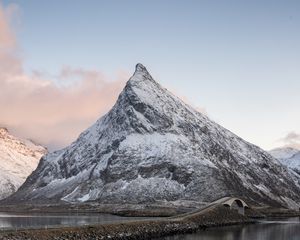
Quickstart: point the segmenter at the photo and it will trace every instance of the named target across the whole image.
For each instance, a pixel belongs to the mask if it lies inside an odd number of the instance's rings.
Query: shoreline
[[[0,233],[0,240],[48,240],[52,239],[59,240],[88,239],[130,240],[132,239],[139,240],[150,239],[195,233],[203,231],[210,228],[215,228],[241,225],[256,224],[258,221],[240,222],[234,222],[219,224],[212,224],[199,226],[183,225],[177,222],[172,223],[154,222],[150,221],[144,223],[140,222],[131,222],[110,224],[92,225],[77,227],[67,227],[43,229],[32,229],[16,231],[10,230],[6,230]]]
[[[138,220],[121,223],[103,224],[78,227],[69,227],[45,229],[19,230],[18,232],[9,230],[0,232],[0,240],[15,240],[19,239],[28,240],[45,240],[54,239],[58,240],[67,239],[71,240],[76,239],[107,239],[114,240],[137,239],[135,240],[149,239],[180,234],[192,233],[212,227],[217,227],[241,224],[246,224],[255,223],[256,221],[246,216],[241,215],[223,206],[216,206],[202,213],[189,215],[184,217],[172,217],[163,219],[151,220]]]
[[[196,204],[176,205],[167,205],[164,203],[136,204],[82,204],[78,205],[74,204],[36,204],[38,205],[28,204],[21,205],[17,204],[5,205],[0,206],[0,212],[10,213],[27,214],[77,214],[82,215],[89,214],[93,215],[100,214],[107,214],[125,217],[147,217],[151,218],[158,217],[176,217],[181,215],[185,215],[203,208],[210,205],[209,203],[200,203],[192,202]],[[267,206],[261,207],[251,206],[251,208],[246,210],[245,214],[252,218],[279,217],[300,217],[300,209],[299,211],[292,209],[282,208],[278,208]]]
[[[46,240],[53,239],[57,240],[91,239],[128,240],[134,239],[137,240],[150,239],[181,234],[186,234],[201,231],[213,227],[221,227],[235,225],[253,224],[257,222],[257,219],[278,218],[300,217],[300,212],[287,209],[270,208],[266,207],[264,208],[260,207],[248,209],[243,216],[237,213],[237,211],[228,209],[222,205],[216,205],[203,210],[187,213],[182,209],[178,209],[170,214],[164,214],[172,208],[164,208],[159,207],[155,209],[149,207],[145,212],[145,208],[125,209],[117,211],[109,212],[110,208],[105,209],[108,211],[102,212],[100,207],[87,209],[89,210],[81,208],[71,210],[64,208],[55,208],[58,206],[47,208],[39,207],[34,209],[26,208],[19,208],[14,211],[12,206],[5,212],[30,213],[42,213],[53,214],[57,213],[64,214],[62,213],[97,214],[102,213],[123,216],[120,212],[126,212],[125,216],[137,217],[149,217],[149,219],[133,219],[122,222],[97,224],[73,227],[69,226],[58,227],[56,226],[45,229],[24,229],[16,231],[14,230],[3,230],[0,234],[0,240]],[[1,206],[0,212],[4,210],[5,206]],[[171,215],[177,212],[176,216]],[[162,215],[164,217],[157,217]],[[41,211],[42,209],[47,211]]]

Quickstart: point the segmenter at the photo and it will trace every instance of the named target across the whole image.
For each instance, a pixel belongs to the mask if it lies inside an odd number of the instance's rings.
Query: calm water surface
[[[242,226],[235,226],[210,229],[193,234],[181,235],[169,237],[161,238],[158,240],[300,240],[300,218],[291,218],[287,219],[280,219],[264,221],[261,221],[257,224],[253,224]],[[11,229],[38,228],[46,228],[66,226],[79,226],[93,224],[103,223],[122,222],[137,219],[143,219],[141,218],[129,218],[116,216],[108,214],[73,214],[39,214],[29,215],[21,214],[1,213],[0,211],[0,230]]]
[[[160,240],[300,240],[300,218],[290,218],[288,219],[275,220],[265,221],[261,221],[260,223],[243,226],[236,226],[217,228],[210,229],[205,231],[194,234],[173,236],[173,237],[160,238]]]
[[[14,229],[35,228],[46,228],[66,226],[80,226],[93,224],[104,223],[120,222],[137,219],[143,219],[141,218],[131,218],[121,217],[113,215],[107,214],[78,214],[74,213],[66,214],[18,214],[6,213],[0,212],[0,230]]]

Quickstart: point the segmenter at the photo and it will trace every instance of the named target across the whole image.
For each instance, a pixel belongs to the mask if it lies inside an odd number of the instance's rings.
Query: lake
[[[216,228],[212,228],[205,231],[200,232],[193,234],[181,235],[163,238],[159,238],[159,240],[300,240],[300,218],[290,218],[288,219],[276,219],[265,221],[261,221],[257,224],[253,224],[241,226],[235,226]]]
[[[263,220],[256,224],[231,226],[227,227],[212,228],[193,234],[180,235],[168,237],[160,238],[157,240],[254,240],[300,240],[300,218],[287,218],[289,219]],[[122,222],[139,219],[145,219],[143,218],[135,218],[123,217],[107,214],[76,214],[72,213],[68,214],[16,214],[0,212],[0,230],[34,228],[49,228],[67,226],[79,226],[95,224],[100,224],[118,222]]]
[[[38,228],[49,228],[67,226],[78,226],[108,223],[129,221],[127,220],[143,219],[141,218],[136,218],[122,217],[109,214],[78,214],[74,213],[66,214],[51,214],[47,213],[43,214],[39,213],[40,214],[16,214],[0,212],[0,230],[19,229],[31,228],[29,229]]]

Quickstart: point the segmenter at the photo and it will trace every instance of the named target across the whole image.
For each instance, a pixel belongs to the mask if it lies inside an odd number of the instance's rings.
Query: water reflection
[[[254,224],[243,226],[235,226],[219,228],[215,228],[194,234],[182,235],[175,236],[163,238],[160,238],[160,240],[300,240],[300,218],[291,218],[289,219],[285,219],[269,221],[262,221],[258,224]]]
[[[219,228],[214,228],[194,234],[181,235],[163,238],[159,240],[300,240],[300,218],[291,218],[289,219],[282,219],[263,221],[259,222],[261,223],[242,226],[235,226]],[[32,215],[20,214],[0,213],[0,230],[8,229],[41,228],[46,228],[66,226],[79,226],[92,224],[117,222],[121,222],[136,219],[142,219],[140,218],[130,218],[122,217],[106,214],[93,214],[85,215],[63,214],[50,215],[50,214],[45,215],[41,214]]]
[[[132,220],[133,218],[120,217],[118,216],[107,214],[95,214],[85,215],[63,214],[54,214],[56,215],[46,214],[48,215],[40,214],[31,215],[25,214],[20,214],[0,213],[0,230],[9,229],[37,228],[45,228],[67,226],[79,226],[92,224],[103,223],[117,222],[129,220]]]

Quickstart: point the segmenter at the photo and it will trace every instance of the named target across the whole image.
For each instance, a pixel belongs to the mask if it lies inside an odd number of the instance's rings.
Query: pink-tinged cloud
[[[55,82],[46,78],[41,74],[35,73],[28,75],[22,69],[22,62],[18,55],[18,48],[16,39],[9,24],[12,10],[12,6],[4,9],[0,4],[0,125],[8,127],[14,133],[20,136],[33,139],[47,146],[51,149],[63,147],[73,141],[84,130],[112,107],[125,84],[125,81],[129,78],[129,74],[121,71],[117,73],[116,79],[111,79],[104,75],[101,71],[67,67],[63,67]]]
[[[292,131],[292,132],[289,133],[283,138],[279,140],[284,143],[284,145],[288,147],[292,147],[300,150],[300,134],[297,133]]]
[[[10,27],[9,23],[14,11],[12,11],[13,7],[14,5],[10,5],[10,6],[4,9],[0,3],[0,77],[2,78],[9,74],[18,73],[20,73],[21,69],[21,63],[17,56],[17,49],[15,36]]]
[[[9,7],[5,9],[0,5],[0,46],[1,50],[5,50],[7,51],[12,50],[15,48],[16,44],[15,38],[13,33],[9,25],[9,20],[12,16],[11,9],[10,5]]]

